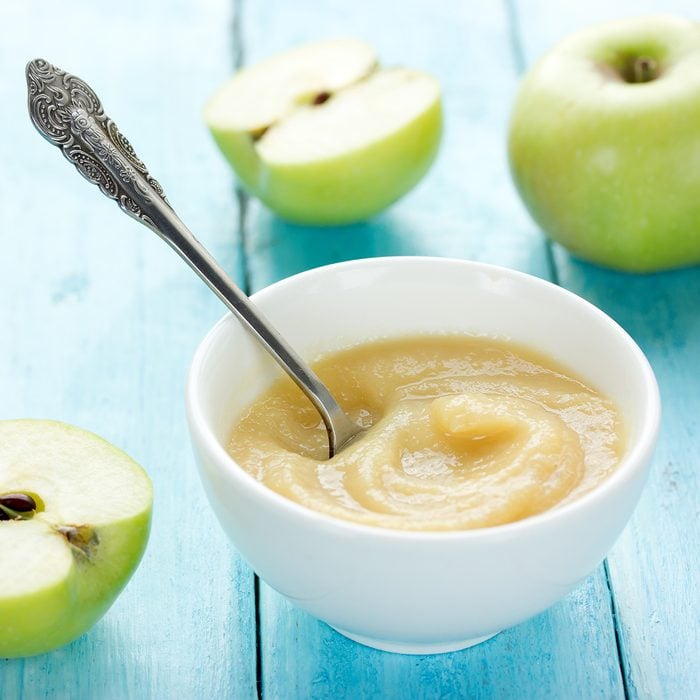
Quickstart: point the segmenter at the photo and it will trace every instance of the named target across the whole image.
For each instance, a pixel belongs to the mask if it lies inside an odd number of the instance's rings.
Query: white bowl
[[[405,653],[438,653],[471,646],[542,611],[565,595],[600,563],[627,522],[640,495],[657,434],[660,410],[657,384],[646,358],[625,331],[599,309],[573,294],[533,276],[485,264],[438,258],[407,257],[360,260],[319,268],[291,277],[253,295],[255,302],[301,355],[309,359],[363,340],[428,332],[456,332],[485,334],[510,339],[546,353],[611,397],[622,411],[628,432],[628,446],[619,468],[597,488],[572,503],[511,524],[475,530],[451,532],[409,532],[378,528],[340,520],[302,507],[263,486],[236,464],[224,449],[236,418],[281,372],[233,316],[228,315],[211,330],[196,351],[189,374],[187,393],[188,419],[203,482],[212,507],[236,548],[262,579],[294,603],[356,641],[379,649]]]

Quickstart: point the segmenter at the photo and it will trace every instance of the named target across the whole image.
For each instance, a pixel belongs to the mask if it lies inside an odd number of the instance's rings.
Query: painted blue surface
[[[229,0],[125,0],[118,5],[78,0],[67,10],[35,0],[4,0],[0,13],[0,99],[4,137],[0,145],[0,417],[54,417],[94,430],[132,454],[151,473],[156,491],[153,535],[143,563],[118,602],[95,628],[67,648],[29,660],[0,661],[0,698],[206,698],[289,697],[692,698],[700,696],[698,593],[698,434],[700,417],[700,268],[639,278],[601,270],[551,248],[526,215],[509,181],[504,130],[520,72],[567,31],[609,17],[659,9],[657,3],[556,3],[551,0],[485,3],[378,0],[372,3],[250,0],[233,5]],[[552,279],[593,301],[619,321],[647,352],[659,379],[664,405],[663,430],[649,485],[636,514],[606,563],[563,601],[541,615],[471,650],[433,657],[392,656],[356,645],[299,611],[254,577],[225,539],[203,499],[187,438],[182,395],[187,363],[199,339],[223,311],[217,301],[152,233],[132,222],[71,171],[71,167],[34,132],[26,115],[23,67],[34,56],[42,56],[90,81],[186,222],[238,280],[253,290],[300,270],[343,259],[390,254],[455,256],[506,265]],[[239,59],[249,63],[305,40],[340,34],[361,36],[374,44],[385,63],[410,65],[434,72],[445,89],[446,133],[435,168],[414,192],[374,221],[344,229],[305,229],[281,222],[251,199],[240,210],[231,176],[201,124],[200,105]],[[665,2],[665,11],[700,16],[693,2]]]

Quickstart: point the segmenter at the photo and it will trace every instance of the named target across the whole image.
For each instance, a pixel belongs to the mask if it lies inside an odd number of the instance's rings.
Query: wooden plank
[[[591,301],[615,318],[638,342],[651,361],[660,386],[663,408],[661,435],[648,486],[633,519],[607,560],[615,601],[627,685],[631,697],[697,698],[700,694],[700,672],[696,663],[700,652],[700,617],[697,604],[700,563],[698,556],[700,497],[697,461],[700,408],[700,331],[697,307],[700,296],[700,269],[658,275],[633,277],[595,269],[558,251],[557,259],[562,283]]]
[[[700,410],[700,328],[697,307],[700,300],[700,268],[640,277],[603,270],[577,260],[556,245],[555,259],[560,283],[604,309],[634,337],[650,359],[658,379],[664,408],[661,435],[648,487],[631,523],[607,560],[614,597],[627,692],[631,698],[697,698],[700,694],[700,672],[696,663],[700,652],[700,620],[697,603],[700,563],[698,556],[700,497],[697,468],[698,433]],[[611,18],[658,12],[656,2],[592,2],[567,6],[566,11],[555,11],[550,2],[521,2],[521,38],[528,64],[561,36],[574,28]],[[664,12],[700,19],[697,3],[674,0],[664,4]]]
[[[405,63],[432,71],[445,88],[446,135],[438,161],[424,183],[385,214],[368,223],[340,229],[314,229],[287,225],[251,201],[246,226],[247,265],[253,289],[305,268],[351,258],[390,254],[423,254],[462,257],[503,264],[548,277],[547,251],[540,234],[531,227],[511,187],[505,160],[505,128],[516,77],[507,12],[498,4],[482,3],[477,14],[463,3],[402,2],[400,10],[388,0],[363,7],[362,13],[349,1],[320,6],[312,2],[247,3],[243,15],[246,61],[250,62],[303,41],[341,33],[365,38],[376,46],[385,64]],[[308,697],[568,697],[623,697],[607,581],[602,567],[574,593],[542,615],[473,649],[443,656],[413,657],[384,654],[356,645],[300,611],[263,584],[260,595],[262,679],[265,698]]]
[[[232,180],[201,122],[200,111],[205,98],[232,69],[231,8],[228,0],[142,2],[127,0],[118,7],[83,0],[71,4],[71,9],[34,0],[7,0],[3,5],[0,96],[3,106],[3,138],[0,142],[0,235],[2,239],[0,302],[0,417],[50,417],[82,425],[121,446],[148,469],[156,487],[152,539],[140,569],[111,611],[91,632],[63,650],[36,658],[0,662],[0,698],[87,698],[250,697],[255,695],[255,623],[252,575],[229,546],[205,502],[194,465],[185,425],[183,394],[187,365],[199,339],[225,310],[183,264],[155,235],[124,216],[33,130],[26,113],[25,62],[40,55],[94,84],[105,105],[164,188],[181,216],[230,271],[242,279]]]

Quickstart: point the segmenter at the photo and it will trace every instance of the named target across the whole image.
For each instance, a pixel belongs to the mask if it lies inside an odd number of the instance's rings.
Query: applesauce
[[[336,517],[379,527],[416,530],[459,530],[492,526],[516,521],[566,503],[595,487],[614,470],[623,452],[624,432],[618,409],[610,400],[543,355],[507,341],[468,336],[420,336],[364,343],[320,359],[313,367],[345,410],[368,431],[330,460],[326,430],[316,410],[288,377],[279,380],[243,414],[232,431],[228,451],[238,464],[266,486],[303,506]]]

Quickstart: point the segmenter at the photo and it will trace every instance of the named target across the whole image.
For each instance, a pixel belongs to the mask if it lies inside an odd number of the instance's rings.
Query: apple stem
[[[645,56],[635,57],[632,63],[631,70],[631,82],[636,83],[644,83],[652,81],[657,77],[657,62],[652,58]]]

